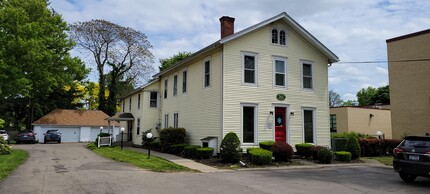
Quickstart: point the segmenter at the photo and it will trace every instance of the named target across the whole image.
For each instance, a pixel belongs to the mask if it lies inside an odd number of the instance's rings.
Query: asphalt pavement
[[[17,145],[13,147],[26,150],[30,153],[29,159],[7,178],[0,183],[0,193],[34,193],[38,194],[53,193],[160,193],[302,193],[381,193],[430,193],[430,179],[420,178],[413,184],[405,184],[392,169],[383,167],[366,165],[356,166],[330,166],[322,168],[268,169],[237,171],[221,171],[206,173],[158,173],[140,169],[125,163],[112,161],[98,156],[85,148],[83,143],[64,143],[60,144],[35,144]]]

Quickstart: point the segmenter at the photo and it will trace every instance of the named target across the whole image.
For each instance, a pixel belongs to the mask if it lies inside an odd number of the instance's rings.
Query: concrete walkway
[[[386,168],[392,168],[391,166],[387,166],[383,164],[376,160],[371,159],[361,158],[364,163],[348,163],[326,164],[320,164],[312,162],[307,160],[293,159],[294,160],[301,163],[301,165],[282,166],[274,167],[249,168],[240,168],[232,170],[226,169],[220,169],[205,165],[186,158],[178,157],[179,156],[153,151],[151,149],[151,154],[164,159],[168,160],[172,162],[189,168],[195,170],[206,173],[209,172],[222,172],[235,171],[233,170],[240,171],[253,171],[282,169],[305,169],[318,168],[337,167],[341,167],[364,166],[376,166]],[[146,149],[131,147],[126,147],[128,149],[144,153],[148,153],[148,150]]]
[[[153,155],[170,161],[179,165],[187,167],[191,169],[206,173],[211,172],[222,172],[231,171],[233,170],[221,169],[220,169],[205,165],[186,158],[178,157],[179,156],[163,153],[162,153],[151,150],[151,155]],[[148,153],[148,150],[146,149],[131,147],[127,147],[126,149],[134,150],[139,152]]]

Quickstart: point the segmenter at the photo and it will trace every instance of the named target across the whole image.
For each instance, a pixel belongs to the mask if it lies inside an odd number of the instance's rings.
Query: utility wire
[[[419,59],[403,60],[386,61],[355,61],[345,62],[343,61],[337,62],[338,64],[341,63],[345,63],[362,64],[378,63],[382,63],[397,62],[415,62],[426,61],[430,61],[430,58],[426,58],[428,59]]]

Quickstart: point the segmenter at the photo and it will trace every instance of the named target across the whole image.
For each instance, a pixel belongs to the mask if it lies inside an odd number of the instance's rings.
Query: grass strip
[[[8,176],[11,173],[19,166],[28,158],[28,154],[26,151],[17,149],[14,149],[11,154],[5,155],[0,155],[0,180],[2,180]]]
[[[364,158],[372,159],[376,160],[384,164],[384,165],[391,166],[392,166],[393,162],[393,156],[382,156],[380,157],[366,157]]]
[[[151,155],[150,159],[148,159],[147,154],[126,149],[121,150],[119,147],[102,147],[91,150],[102,156],[116,161],[129,163],[141,168],[150,170],[156,172],[181,172],[194,171],[186,167],[176,164],[164,159]]]

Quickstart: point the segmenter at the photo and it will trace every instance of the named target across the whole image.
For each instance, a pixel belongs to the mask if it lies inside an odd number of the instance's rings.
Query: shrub
[[[367,139],[362,138],[358,139],[358,140],[360,147],[362,156],[376,156],[380,155],[383,151],[382,152],[385,143],[381,140],[381,141],[378,139]]]
[[[181,144],[185,143],[186,130],[183,128],[173,128],[169,127],[171,128],[165,128],[160,131],[160,137],[161,147],[163,152],[169,151],[169,147],[172,145],[177,144]]]
[[[318,154],[319,150],[320,150],[324,147],[322,146],[312,146],[311,151],[312,155],[312,159],[314,160],[318,160]]]
[[[87,145],[86,147],[91,150],[93,150],[97,148],[98,147],[95,142],[92,142],[88,144]]]
[[[360,157],[361,149],[360,151],[360,146],[356,138],[354,137],[350,137],[348,140],[348,142],[346,146],[346,150],[351,153],[351,159],[358,159]]]
[[[188,157],[195,158],[196,156],[196,149],[201,148],[201,146],[197,145],[188,145],[190,146],[186,146],[185,145],[183,154]]]
[[[142,133],[141,137],[142,141],[142,146],[147,146],[147,144],[148,144],[156,139],[156,137],[154,137],[150,139],[147,138],[147,134],[151,132],[153,130],[151,129],[148,130],[143,132]]]
[[[0,155],[2,155],[11,154],[12,152],[11,146],[5,143],[0,143]]]
[[[245,150],[247,150],[247,154],[249,154],[249,151],[253,149],[259,149],[259,147],[249,147]]]
[[[384,140],[385,144],[385,153],[390,154],[388,155],[393,155],[393,149],[397,147],[401,142],[403,140],[397,139],[386,139]]]
[[[149,146],[150,149],[158,151],[161,151],[161,142],[157,141],[152,141],[154,142],[149,142],[148,146]]]
[[[346,145],[348,141],[348,138],[333,138],[331,139],[332,145],[332,147],[334,151],[346,151]]]
[[[181,153],[183,151],[185,146],[188,146],[188,144],[173,144],[175,145],[171,145],[170,148],[169,153],[177,155]]]
[[[275,142],[276,141],[262,141],[264,142],[259,142],[260,149],[261,148],[267,150],[271,151],[269,150],[271,150],[273,145]]]
[[[272,148],[273,156],[274,156],[276,161],[289,161],[292,159],[294,151],[293,150],[293,149],[288,143],[284,142],[277,142],[273,144]]]
[[[352,132],[354,131],[350,132],[336,133],[331,135],[331,138],[343,138],[350,139],[348,138],[353,137],[357,139],[362,138],[375,138],[367,134],[357,133],[359,132]]]
[[[337,151],[339,152],[335,152],[335,158],[336,160],[348,162],[351,161],[351,153],[346,151]]]
[[[221,143],[220,150],[220,154],[222,161],[226,162],[230,162],[234,163],[239,161],[241,157],[242,153],[242,149],[240,147],[240,141],[237,135],[234,132],[230,132],[226,134]]]
[[[310,157],[312,152],[311,153],[311,149],[313,145],[311,144],[305,143],[301,143],[303,144],[296,144],[295,147],[297,151],[297,154],[301,156],[306,158]]]
[[[324,147],[322,148],[318,151],[318,158],[321,163],[325,164],[329,164],[331,163],[333,159],[333,155],[332,151],[331,151],[328,149]]]
[[[196,150],[196,154],[197,158],[200,158],[207,159],[212,157],[214,150],[214,148],[209,147],[205,147],[203,148],[197,148]]]
[[[259,148],[260,149],[254,149],[250,150],[249,154],[250,154],[251,159],[251,163],[255,164],[256,165],[263,165],[270,164],[271,162],[272,156],[272,152],[270,151]]]

